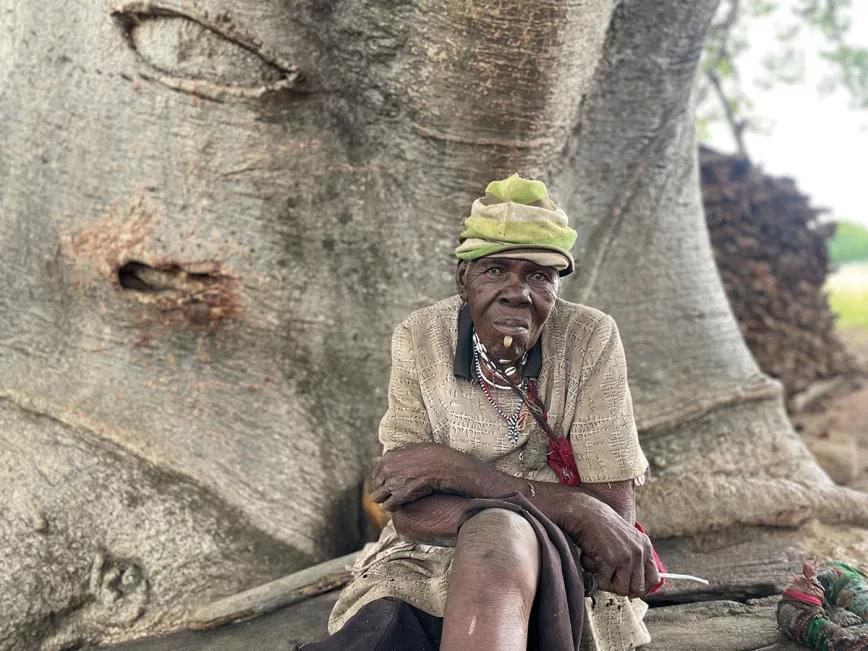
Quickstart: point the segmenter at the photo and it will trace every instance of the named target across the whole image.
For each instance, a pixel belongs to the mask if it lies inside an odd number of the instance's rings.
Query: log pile
[[[703,200],[714,253],[727,295],[746,341],[762,370],[783,382],[790,410],[794,408],[793,397],[819,382],[855,372],[856,364],[834,332],[834,318],[822,290],[829,267],[825,243],[834,231],[834,223],[821,223],[817,218],[823,211],[811,206],[809,198],[799,192],[792,179],[767,176],[745,159],[721,154],[701,147],[700,156]]]

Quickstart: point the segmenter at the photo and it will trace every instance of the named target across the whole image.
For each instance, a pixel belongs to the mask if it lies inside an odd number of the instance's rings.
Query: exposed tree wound
[[[115,207],[104,218],[91,223],[87,228],[61,237],[61,248],[73,266],[72,282],[83,288],[93,286],[95,273],[99,279],[119,290],[124,297],[156,308],[163,317],[181,317],[191,325],[212,329],[218,327],[227,319],[239,320],[243,312],[237,278],[220,263],[212,260],[179,262],[166,255],[154,255],[153,250],[159,240],[154,234],[154,216],[142,197],[137,194],[126,209]]]
[[[165,313],[181,313],[192,324],[203,326],[216,325],[224,318],[238,316],[238,302],[235,278],[222,272],[219,264],[214,262],[196,263],[166,263],[156,266],[133,260],[120,266],[117,271],[117,277],[120,287],[141,302],[152,304]]]

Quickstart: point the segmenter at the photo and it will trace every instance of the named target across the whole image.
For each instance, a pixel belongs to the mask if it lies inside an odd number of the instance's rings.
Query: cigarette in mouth
[[[513,337],[508,335],[503,337],[503,344],[504,348],[510,348],[513,342]]]

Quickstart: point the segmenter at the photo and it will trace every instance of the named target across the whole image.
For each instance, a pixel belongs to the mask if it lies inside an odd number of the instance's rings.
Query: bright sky
[[[780,22],[772,17],[752,20],[749,51],[745,53],[739,67],[746,88],[755,105],[755,110],[768,128],[768,135],[753,132],[746,134],[746,148],[752,159],[772,175],[793,177],[802,192],[812,197],[815,206],[829,208],[829,217],[857,221],[868,226],[868,110],[855,110],[850,105],[848,94],[844,90],[825,96],[817,88],[821,80],[829,74],[829,65],[818,56],[823,41],[811,37],[808,29],[803,29],[798,42],[804,44],[805,82],[795,85],[777,85],[768,91],[757,86],[756,80],[763,74],[761,62],[766,52],[781,50],[775,43],[775,29]],[[868,2],[855,0],[851,40],[868,47]],[[723,151],[735,151],[727,127],[713,126],[708,144]],[[783,0],[781,14],[786,14],[793,0]]]

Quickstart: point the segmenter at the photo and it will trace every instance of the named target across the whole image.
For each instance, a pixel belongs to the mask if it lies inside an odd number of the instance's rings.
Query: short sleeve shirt
[[[517,438],[509,436],[507,424],[466,369],[459,334],[460,299],[455,296],[410,314],[395,330],[392,342],[392,368],[389,389],[389,406],[381,422],[379,434],[384,452],[414,442],[437,442],[494,465],[500,471],[531,480],[557,482],[557,476],[546,464],[547,438],[532,418],[522,419]],[[599,310],[558,299],[544,326],[537,349],[531,351],[527,367],[531,374],[538,374],[538,393],[547,406],[549,422],[555,430],[569,433],[582,483],[595,483],[642,479],[648,465],[639,445],[628,384],[624,352],[614,319]],[[366,603],[384,597],[397,598],[439,617],[444,613],[453,548],[402,541],[389,522],[376,543],[368,544],[353,568],[354,579],[343,592],[332,613],[329,629],[335,632]],[[649,641],[641,619],[646,607],[643,602],[601,592],[593,604],[589,601],[582,649],[627,649]],[[506,394],[503,398],[509,409],[517,398]]]

